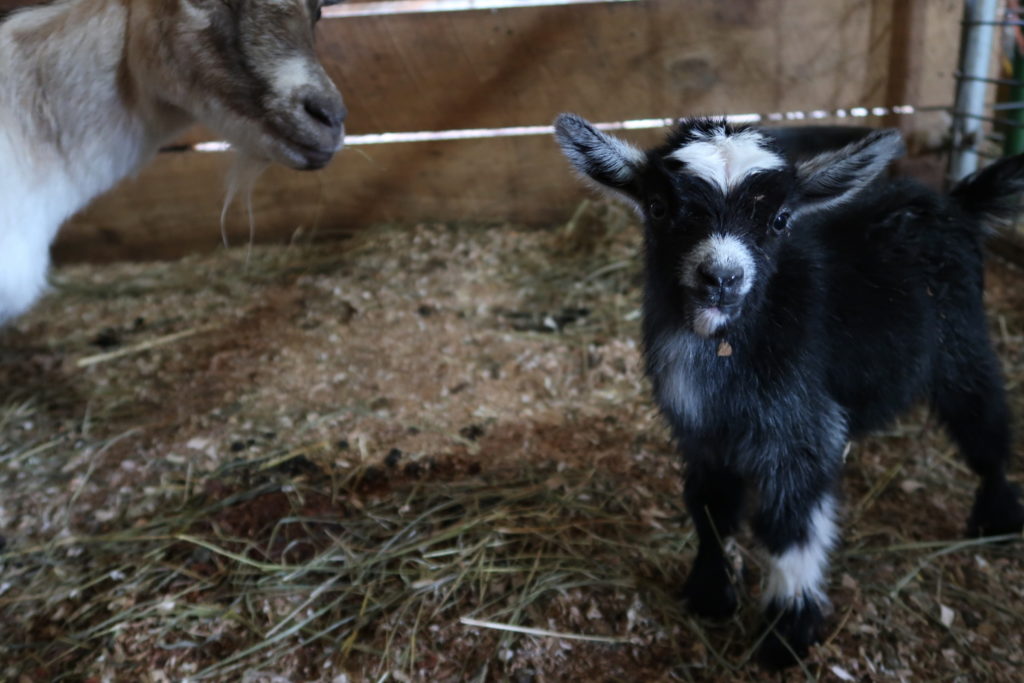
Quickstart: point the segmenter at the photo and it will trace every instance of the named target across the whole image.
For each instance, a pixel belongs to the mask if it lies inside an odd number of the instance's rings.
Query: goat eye
[[[648,213],[651,218],[655,220],[663,220],[667,215],[667,209],[665,204],[660,198],[653,198],[648,205]]]
[[[790,217],[790,212],[783,211],[776,215],[772,224],[772,229],[777,233],[782,233],[787,229]]]

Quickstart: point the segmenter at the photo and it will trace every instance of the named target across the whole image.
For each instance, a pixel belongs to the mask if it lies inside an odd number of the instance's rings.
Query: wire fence
[[[954,182],[1000,157],[1024,153],[1024,11],[1019,0],[965,0],[959,67],[956,73],[957,95],[952,114],[952,136],[949,179]],[[1005,228],[999,235],[1024,246],[1024,221],[1019,219]]]

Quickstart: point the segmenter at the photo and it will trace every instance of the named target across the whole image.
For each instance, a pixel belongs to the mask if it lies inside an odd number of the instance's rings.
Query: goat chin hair
[[[968,213],[979,218],[993,220],[1005,220],[1011,218],[1021,210],[1020,194],[1024,191],[1024,154],[998,160],[957,183],[950,193],[953,199]]]
[[[240,196],[245,206],[249,230],[249,237],[246,256],[246,262],[248,263],[255,236],[255,227],[252,203],[252,195],[257,180],[270,165],[268,161],[257,159],[239,151],[233,158],[226,180],[226,190],[220,217],[220,228],[222,240],[225,247],[229,246],[226,224],[228,212],[236,197]]]

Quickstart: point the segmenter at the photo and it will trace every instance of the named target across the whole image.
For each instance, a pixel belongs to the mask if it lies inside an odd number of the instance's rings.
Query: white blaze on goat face
[[[835,517],[835,503],[832,496],[826,495],[812,513],[809,522],[808,536],[805,542],[779,555],[774,555],[770,557],[771,571],[763,597],[764,604],[775,604],[782,607],[798,607],[808,600],[821,604],[827,602],[824,585],[829,553],[837,536]]]
[[[785,159],[763,146],[764,138],[758,131],[745,130],[728,136],[724,128],[718,128],[713,131],[685,144],[667,156],[684,164],[688,173],[700,178],[717,187],[725,194],[751,175],[761,171],[779,169],[786,165]]]
[[[311,59],[307,57],[295,56],[286,59],[275,65],[270,80],[275,92],[280,96],[287,96],[301,87],[315,84],[316,80],[311,69]]]

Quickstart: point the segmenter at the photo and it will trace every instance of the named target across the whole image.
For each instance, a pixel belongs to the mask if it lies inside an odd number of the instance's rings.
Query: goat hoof
[[[1004,481],[994,488],[988,489],[983,485],[977,493],[968,524],[967,535],[973,537],[1018,534],[1024,530],[1024,505],[1021,504],[1019,487]]]
[[[703,577],[697,578],[694,570],[686,581],[681,591],[681,596],[689,610],[702,618],[714,620],[725,620],[732,616],[738,610],[738,599],[736,590],[727,577],[720,579],[709,580]]]
[[[758,651],[758,661],[766,669],[776,671],[798,664],[807,654],[811,645],[819,642],[823,618],[820,608],[817,604],[806,602],[799,607],[782,610],[776,606],[769,607],[765,615],[771,630],[767,634]]]

